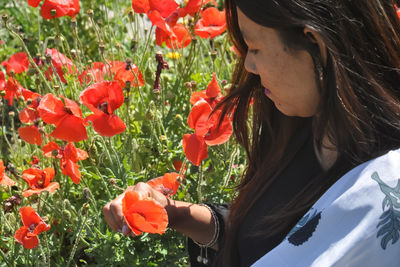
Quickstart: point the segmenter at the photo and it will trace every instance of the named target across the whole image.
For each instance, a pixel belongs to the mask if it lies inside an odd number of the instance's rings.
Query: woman
[[[142,183],[130,188],[154,199],[166,208],[170,222],[169,226],[183,233],[200,245],[199,260],[206,262],[212,259],[210,247],[218,252],[213,264],[220,266],[249,266],[253,264],[275,266],[329,266],[337,264],[341,266],[366,266],[380,262],[392,267],[400,262],[400,253],[393,253],[394,247],[399,252],[399,224],[378,213],[389,207],[385,216],[398,214],[398,207],[393,198],[400,197],[400,187],[388,186],[393,180],[381,180],[378,174],[369,175],[370,166],[386,169],[395,178],[396,165],[386,165],[398,156],[389,152],[400,147],[400,24],[396,11],[394,0],[366,0],[362,1],[338,0],[252,0],[226,0],[226,10],[229,33],[241,56],[233,77],[233,88],[221,106],[228,113],[235,107],[233,123],[236,137],[246,150],[249,164],[246,172],[238,188],[239,194],[230,207],[228,216],[223,206],[199,205],[171,200]],[[121,210],[121,195],[103,208],[105,218],[112,229],[130,234],[129,229],[125,226]],[[253,98],[252,117],[248,111]],[[248,119],[252,121],[252,130],[248,130]],[[285,260],[282,255],[294,255]],[[368,229],[369,233],[362,235],[363,230]],[[192,256],[194,245],[190,243]],[[363,178],[368,173],[370,179]],[[365,212],[362,206],[369,207]]]

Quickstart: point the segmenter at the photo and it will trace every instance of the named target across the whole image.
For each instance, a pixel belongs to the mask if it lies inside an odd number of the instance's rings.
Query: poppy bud
[[[91,18],[93,18],[93,15],[94,13],[92,9],[89,9],[87,12],[88,16]]]
[[[97,24],[102,25],[103,23],[104,22],[100,19],[98,19],[97,22]]]
[[[90,208],[90,204],[89,203],[85,203],[82,205],[82,209],[84,210],[88,210]]]
[[[32,68],[29,68],[27,72],[27,75],[30,76],[31,76],[37,73],[36,69]]]
[[[223,86],[227,85],[228,81],[227,83],[227,79],[226,81],[225,79],[221,81],[221,85]]]
[[[134,50],[136,48],[138,41],[134,38],[132,38],[131,43],[131,48],[129,49]]]
[[[129,58],[128,57],[125,61],[126,65],[126,70],[130,70],[129,69],[131,66],[132,60]]]
[[[134,13],[131,9],[128,13],[128,17],[131,23],[134,19]]]
[[[215,50],[214,49],[211,53],[211,57],[214,61],[216,59],[217,55],[217,51]]]
[[[150,109],[146,111],[145,115],[146,119],[151,120],[155,119],[154,118],[154,114],[153,110]]]
[[[6,24],[8,20],[8,15],[7,14],[3,14],[2,17],[3,23]]]
[[[59,91],[60,87],[59,85],[54,85],[54,87],[55,91]]]
[[[15,112],[13,111],[11,111],[7,114],[11,117],[14,117],[15,116]]]
[[[40,79],[37,79],[36,78],[35,83],[37,86],[40,85],[41,81],[40,83]]]
[[[0,92],[0,96],[3,97],[5,96],[6,92],[5,90],[1,90]]]
[[[71,55],[73,59],[77,58],[77,53],[75,49],[71,49],[70,53],[71,51]]]
[[[50,12],[51,16],[54,17],[55,17],[57,12],[56,9],[51,9]]]
[[[115,48],[118,50],[120,50],[122,46],[120,46],[122,45],[118,42],[115,43]]]
[[[191,86],[192,90],[196,90],[197,84],[195,81],[191,81]]]
[[[162,135],[158,138],[162,141],[167,141],[167,137],[164,135]]]
[[[21,95],[19,96],[18,97],[18,101],[22,101],[23,102],[25,100],[23,96]]]
[[[62,43],[63,39],[60,35],[56,35],[54,39],[54,41],[56,45],[57,46],[61,46],[61,41]]]
[[[32,104],[32,100],[30,99],[29,98],[26,102],[27,105],[31,105]]]
[[[85,187],[83,190],[83,194],[87,201],[88,200],[90,199],[90,192],[89,188]]]
[[[183,121],[183,117],[179,114],[178,113],[175,117],[177,120],[182,121]]]
[[[102,54],[105,52],[105,46],[102,42],[100,45],[99,43],[99,49]]]
[[[115,178],[111,178],[110,180],[109,178],[109,183],[114,186],[116,183],[116,179]]]
[[[15,76],[15,72],[12,68],[9,72],[10,76],[14,78]]]
[[[68,210],[64,209],[63,212],[63,217],[67,219],[68,220],[72,219],[71,218],[71,214]]]
[[[190,90],[192,89],[192,83],[190,82],[186,82],[185,85],[186,88]]]
[[[64,199],[63,203],[64,201],[63,205],[64,203],[64,207],[70,207],[71,205],[70,201],[68,199]]]

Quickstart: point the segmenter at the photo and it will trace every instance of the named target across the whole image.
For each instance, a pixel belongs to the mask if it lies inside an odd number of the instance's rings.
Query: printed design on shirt
[[[390,240],[392,245],[396,243],[399,239],[400,235],[400,178],[397,182],[397,186],[393,187],[388,186],[385,182],[381,180],[377,172],[374,172],[371,177],[374,180],[379,184],[381,190],[385,196],[382,203],[382,208],[383,212],[379,219],[381,219],[377,226],[379,229],[377,233],[377,238],[382,237],[381,243],[381,247],[385,250]]]
[[[288,235],[288,242],[296,246],[302,245],[304,243],[309,240],[309,239],[313,234],[321,218],[321,213],[316,210],[312,208],[297,224],[290,232]]]

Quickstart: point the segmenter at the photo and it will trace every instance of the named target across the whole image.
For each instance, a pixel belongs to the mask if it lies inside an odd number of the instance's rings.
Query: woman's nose
[[[248,52],[245,58],[244,65],[244,66],[247,72],[255,74],[257,74],[256,68],[254,63],[252,59],[252,54],[251,56]]]

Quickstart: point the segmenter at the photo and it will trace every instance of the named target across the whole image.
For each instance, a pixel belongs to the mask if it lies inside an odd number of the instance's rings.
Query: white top
[[[316,267],[336,266],[341,267],[400,267],[400,148],[382,156],[359,165],[339,179],[315,204],[290,232],[284,241],[251,266],[265,266],[278,267],[282,266],[295,267],[311,266]]]

